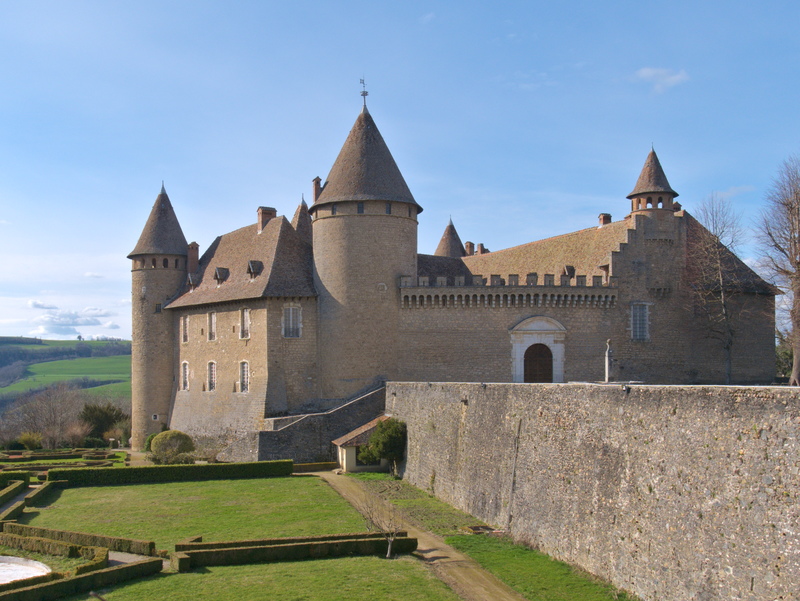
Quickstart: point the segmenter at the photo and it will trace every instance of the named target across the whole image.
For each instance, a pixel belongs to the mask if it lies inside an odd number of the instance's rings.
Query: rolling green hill
[[[43,362],[27,366],[27,374],[25,378],[8,386],[0,388],[0,394],[23,392],[31,389],[45,387],[59,382],[86,378],[99,381],[120,380],[121,382],[98,387],[91,390],[101,392],[116,392],[123,394],[130,395],[131,361],[130,354],[106,357],[93,357]]]

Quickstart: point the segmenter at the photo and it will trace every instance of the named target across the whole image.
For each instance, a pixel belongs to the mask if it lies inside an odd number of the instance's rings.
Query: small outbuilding
[[[337,456],[339,465],[344,472],[380,472],[389,470],[389,461],[382,458],[378,463],[366,464],[359,462],[357,457],[361,447],[367,445],[372,434],[379,423],[388,419],[388,415],[382,415],[376,418],[332,442],[337,448]]]

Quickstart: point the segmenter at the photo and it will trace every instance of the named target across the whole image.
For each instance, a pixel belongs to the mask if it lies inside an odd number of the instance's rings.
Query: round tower
[[[314,203],[309,210],[313,217],[312,230],[314,258],[314,280],[318,295],[318,361],[320,397],[326,399],[346,398],[383,380],[396,377],[396,356],[400,302],[399,281],[401,276],[417,276],[417,215],[423,210],[415,201],[369,112],[364,105],[322,188],[315,179]]]
[[[651,149],[633,191],[626,197],[631,200],[631,213],[662,209],[670,212],[675,211],[674,200],[679,194],[671,188],[655,151]]]
[[[162,429],[168,422],[174,385],[174,354],[177,342],[175,316],[164,308],[169,300],[177,294],[186,282],[187,272],[187,243],[163,185],[141,235],[134,249],[127,257],[132,260],[132,428],[131,446],[133,450],[142,450],[147,436]]]

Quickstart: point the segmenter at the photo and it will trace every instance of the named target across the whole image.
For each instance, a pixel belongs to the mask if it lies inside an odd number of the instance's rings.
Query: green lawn
[[[212,567],[181,574],[164,574],[97,592],[109,601],[149,601],[155,599],[168,599],[172,601],[205,601],[229,599],[239,601],[299,601],[304,600],[323,601],[458,601],[458,597],[415,559],[406,557],[395,560],[387,560],[375,557],[354,557],[296,562]],[[69,601],[90,600],[88,594],[68,597]]]
[[[52,571],[61,572],[73,570],[80,565],[87,563],[87,560],[82,558],[71,558],[60,556],[49,555],[0,545],[0,556],[14,556],[29,559],[43,563],[52,569]]]
[[[206,541],[217,541],[292,536],[305,536],[366,531],[366,527],[360,515],[322,480],[311,476],[278,478],[149,484],[76,488],[70,488],[54,493],[45,507],[26,509],[19,521],[37,526],[156,541],[157,549],[172,549],[174,543],[191,536],[202,535]]]
[[[464,535],[445,538],[447,543],[467,554],[530,601],[633,601],[637,597],[629,596],[610,585],[566,563],[557,561],[542,553],[514,543],[505,538],[481,535]]]
[[[131,358],[128,354],[118,356],[81,358],[38,363],[28,366],[27,370],[28,374],[25,378],[8,386],[0,388],[0,394],[14,392],[21,392],[34,388],[38,388],[51,385],[61,381],[76,379],[85,377],[97,380],[119,380],[123,381],[120,388],[130,394],[131,364]]]

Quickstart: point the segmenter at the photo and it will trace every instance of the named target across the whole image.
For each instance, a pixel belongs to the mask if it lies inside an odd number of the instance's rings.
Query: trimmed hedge
[[[26,454],[20,457],[8,457],[2,460],[5,462],[13,463],[37,461],[44,460],[53,460],[76,459],[81,458],[81,453],[66,452],[64,453],[38,453]]]
[[[51,481],[43,482],[43,484],[29,492],[24,499],[25,505],[29,507],[35,506],[37,502],[54,490],[62,483],[59,481]]]
[[[6,532],[0,533],[0,544],[10,547],[49,555],[76,558],[81,556],[79,545],[40,537],[19,535]]]
[[[294,473],[304,473],[322,471],[331,471],[339,467],[338,462],[319,462],[315,463],[310,463],[294,464]]]
[[[24,512],[25,506],[24,500],[16,503],[7,508],[4,512],[0,513],[0,522],[15,519]],[[5,525],[6,530],[7,532],[8,525]]]
[[[0,593],[0,601],[51,601],[66,596],[101,589],[133,579],[152,575],[161,571],[163,566],[161,558],[149,558],[142,561],[99,570],[67,579],[59,580]]]
[[[75,576],[103,569],[108,568],[109,549],[100,547],[81,547],[81,556],[89,560],[87,563],[77,566],[74,571]]]
[[[247,540],[220,542],[205,542],[188,540],[175,544],[175,550],[179,552],[210,549],[220,549],[242,547],[277,546],[278,545],[311,542],[324,542],[342,540],[383,539],[384,534],[376,532],[368,532],[364,533],[355,533],[336,535],[280,538]],[[397,532],[397,537],[407,537],[406,531]]]
[[[29,484],[31,476],[30,472],[26,471],[0,471],[0,488],[5,488],[10,482],[15,480],[19,481],[23,481],[27,484]]]
[[[65,480],[70,487],[106,485],[126,485],[130,484],[228,479],[242,479],[287,476],[291,475],[293,470],[293,460],[270,461],[245,463],[142,466],[118,468],[71,468],[51,469],[48,473],[48,480]]]
[[[75,544],[81,546],[104,547],[114,551],[149,556],[155,555],[155,542],[114,537],[78,532],[65,531],[36,527],[28,525],[13,523],[5,523],[3,532],[7,533],[44,538]]]
[[[352,556],[386,555],[388,543],[384,538],[371,538],[316,542],[309,542],[253,547],[243,547],[186,551],[179,553],[189,557],[188,562],[179,557],[173,563],[177,568],[187,570],[202,566],[237,565],[278,561],[294,561],[312,558]],[[410,553],[417,549],[417,538],[399,537],[393,541],[392,551],[396,553]]]
[[[13,481],[0,491],[0,504],[4,504],[22,492],[27,489],[28,485],[25,481]]]
[[[56,572],[49,572],[49,573],[20,580],[0,584],[0,592],[8,591],[23,588],[29,587],[54,580],[63,578],[63,574]]]

